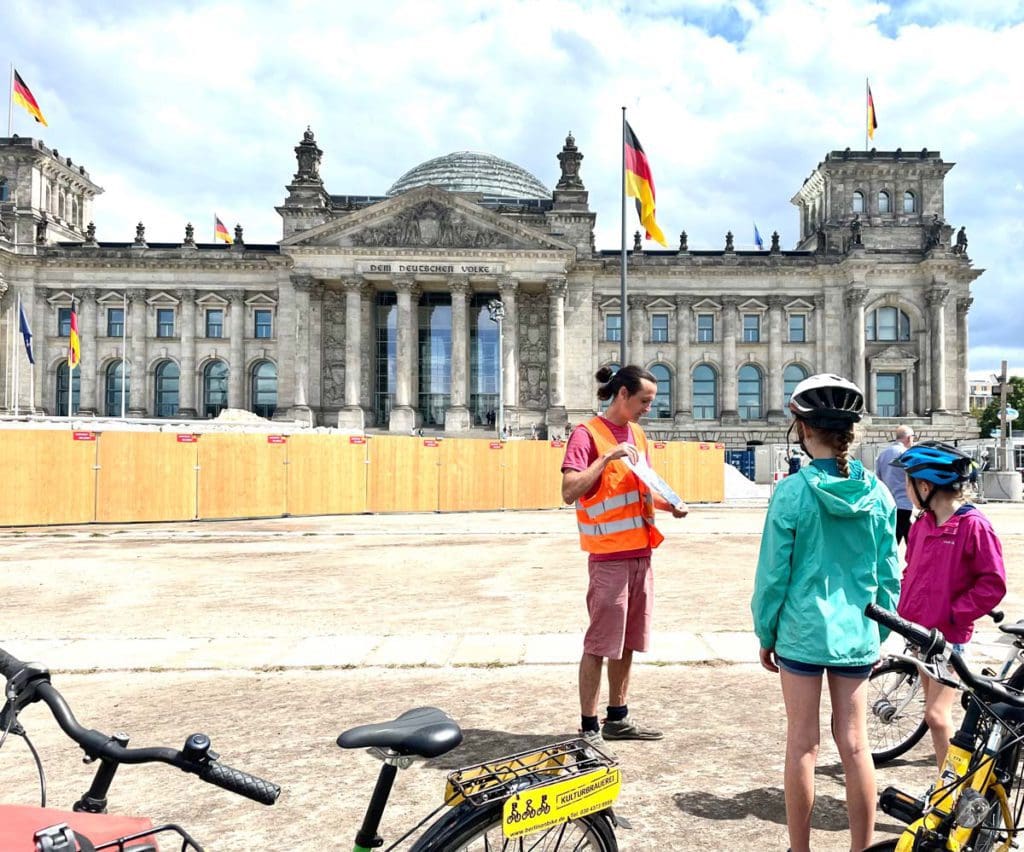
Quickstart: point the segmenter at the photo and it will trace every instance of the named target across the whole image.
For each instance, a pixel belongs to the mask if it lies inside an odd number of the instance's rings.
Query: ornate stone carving
[[[322,398],[324,406],[343,406],[345,401],[344,393],[345,389],[346,296],[338,291],[326,290],[323,299],[322,330],[323,373]],[[363,285],[362,279],[346,279],[344,285],[346,290],[354,289],[359,290]]]
[[[515,297],[519,288],[519,282],[509,275],[499,276],[497,284],[499,292],[503,299],[507,296]]]
[[[862,227],[858,213],[854,215],[854,217],[849,226],[850,230],[850,247],[858,247],[863,246],[861,230]]]
[[[87,287],[82,290],[82,297],[83,301],[94,301],[97,293],[97,289],[93,287]]]
[[[36,223],[35,241],[37,245],[46,245],[48,221],[45,215]]]
[[[767,300],[770,308],[783,309],[790,297],[778,295],[771,295]]]
[[[579,176],[580,165],[583,158],[577,147],[571,131],[566,139],[564,147],[557,157],[561,167],[561,177],[555,188],[559,190],[584,190],[585,188]]]
[[[965,255],[967,250],[968,240],[966,234],[965,226],[962,226],[957,233],[956,238],[956,243],[952,251],[956,254]]]
[[[678,253],[684,253],[688,252],[688,236],[686,230],[680,232],[679,246]]]
[[[86,239],[85,244],[91,246],[96,245],[96,228],[94,223],[90,221],[85,231]]]
[[[302,142],[294,149],[298,165],[298,170],[293,179],[295,182],[310,183],[322,183],[319,174],[319,166],[323,151],[316,145],[313,132],[308,126],[304,133]]]
[[[732,232],[728,231],[726,235],[725,242],[725,251],[730,252],[734,251],[734,236]]]
[[[942,234],[942,230],[944,223],[938,214],[933,214],[932,221],[928,224],[927,228],[925,244],[925,251],[930,250],[938,247],[941,241]]]
[[[244,245],[243,236],[243,229],[240,224],[236,224],[234,231],[234,246],[240,246]]]
[[[635,310],[644,311],[651,300],[646,296],[634,294],[627,294],[628,309]]]
[[[361,296],[367,291],[367,282],[362,276],[345,278],[342,282],[343,289],[347,292],[355,292]]]
[[[964,297],[962,298],[958,298],[956,303],[958,315],[966,315],[974,301],[972,297]]]
[[[519,326],[519,358],[520,402],[525,408],[546,409],[549,403],[548,380],[548,348],[549,304],[545,294],[524,294],[520,295],[519,306],[520,319]]]
[[[949,288],[938,286],[934,286],[926,292],[926,301],[930,307],[943,306],[945,303],[950,293]]]
[[[642,251],[641,234],[638,229],[634,234],[633,252],[638,253]]]
[[[866,299],[868,291],[864,288],[852,288],[846,292],[845,297],[846,306],[851,309],[858,309],[862,307]]]
[[[196,291],[190,288],[183,288],[175,291],[176,296],[182,304],[194,302],[197,295]]]
[[[469,292],[470,288],[468,276],[462,275],[456,275],[448,279],[448,289],[454,294],[459,294],[464,295]]]
[[[771,242],[770,253],[776,254],[781,251],[780,246],[780,236],[778,232],[774,231],[771,237]]]
[[[147,295],[147,290],[140,288],[131,288],[126,291],[127,299],[132,303],[144,301]]]
[[[690,310],[696,301],[696,297],[688,294],[675,294],[675,303],[677,307],[683,310]]]
[[[567,290],[567,281],[565,277],[554,277],[546,280],[546,289],[549,296],[554,297],[565,297]]]
[[[818,294],[813,297],[812,301],[814,306],[816,310],[822,310],[825,305],[825,298],[823,294]]]
[[[229,300],[233,305],[237,305],[241,304],[244,298],[244,291],[240,289],[231,289],[227,290],[221,291],[218,294]],[[312,276],[307,276],[311,282],[312,280]]]
[[[135,239],[133,245],[138,246],[146,246],[145,233],[145,225],[140,221],[137,225]]]
[[[816,238],[816,245],[815,249],[816,253],[823,254],[827,252],[827,233],[820,225],[815,232]]]
[[[514,243],[510,236],[489,230],[484,230],[469,222],[449,208],[430,200],[403,211],[390,220],[376,226],[367,228],[352,238],[359,244],[374,247],[390,246],[395,247],[417,246],[447,248],[512,248]]]
[[[183,244],[186,247],[195,247],[194,231],[194,227],[190,221],[185,227],[185,236]]]
[[[315,284],[315,280],[312,275],[305,273],[293,273],[290,277],[294,289],[298,292],[302,292],[311,293]]]

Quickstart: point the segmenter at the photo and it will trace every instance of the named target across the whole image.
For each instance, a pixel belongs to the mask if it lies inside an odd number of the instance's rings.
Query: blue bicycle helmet
[[[972,459],[956,448],[938,441],[927,441],[910,447],[890,464],[902,468],[913,479],[922,479],[939,486],[948,486],[967,481],[974,463]]]

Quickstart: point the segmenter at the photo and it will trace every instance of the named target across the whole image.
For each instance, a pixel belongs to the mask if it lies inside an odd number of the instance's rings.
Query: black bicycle
[[[42,809],[46,809],[46,782],[41,760],[19,719],[20,711],[32,703],[41,702],[47,706],[62,731],[83,749],[86,763],[97,762],[97,768],[90,787],[73,806],[75,813],[106,814],[108,793],[117,771],[124,764],[164,763],[198,776],[201,780],[266,805],[273,805],[281,791],[277,785],[221,763],[207,736],[201,733],[189,735],[182,750],[162,747],[127,748],[128,739],[123,733],[107,734],[80,725],[60,692],[52,685],[49,671],[39,664],[23,662],[0,649],[0,674],[6,679],[5,700],[0,713],[0,748],[11,735],[22,738],[30,749],[39,773]],[[85,849],[116,849],[120,852],[156,852],[155,836],[159,834],[177,835],[182,841],[181,849],[202,852],[203,848],[180,826],[168,824],[146,829],[96,845],[77,833],[67,820],[28,828],[37,852]],[[54,811],[40,812],[40,816],[52,816]]]

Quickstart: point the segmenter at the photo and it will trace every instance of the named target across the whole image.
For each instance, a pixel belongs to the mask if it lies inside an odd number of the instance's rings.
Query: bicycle
[[[888,655],[871,674],[868,683],[868,731],[873,761],[876,767],[885,765],[909,751],[923,738],[928,729],[924,719],[925,705],[924,692],[916,665],[904,657],[910,650],[909,645],[904,655]],[[1003,681],[1009,676],[1016,662],[1019,666],[1011,677],[1020,682],[1019,689],[1024,683],[1024,620],[1012,625],[1002,625],[1003,612],[993,611],[989,615],[1001,631],[1013,637],[1012,645],[996,677]]]
[[[530,850],[534,852],[618,852],[615,828],[629,825],[611,811],[622,781],[615,757],[579,738],[574,739],[464,767],[449,774],[443,803],[386,849],[393,850],[441,814],[411,846],[410,852],[489,852],[493,850]],[[377,832],[397,774],[418,759],[436,758],[453,750],[462,742],[462,731],[455,721],[438,708],[422,707],[407,711],[391,721],[358,726],[342,733],[336,743],[344,749],[364,748],[383,763],[361,825],[355,836],[354,852],[368,852],[385,844]]]
[[[52,685],[49,671],[38,664],[22,662],[0,648],[0,673],[6,681],[5,700],[0,712],[0,748],[11,734],[24,739],[35,761],[40,781],[40,808],[1,806],[3,832],[22,848],[31,848],[41,852],[116,849],[120,852],[157,852],[156,835],[175,834],[182,840],[181,850],[203,851],[203,847],[180,826],[171,823],[154,827],[145,819],[89,816],[107,814],[107,797],[116,773],[122,764],[164,763],[198,776],[201,780],[266,805],[273,805],[280,793],[281,787],[221,763],[207,736],[198,732],[188,737],[182,750],[161,747],[128,748],[128,737],[122,733],[106,734],[80,725],[60,692]],[[45,775],[40,757],[19,720],[19,714],[25,707],[37,702],[45,704],[64,733],[83,749],[86,763],[98,762],[98,766],[89,787],[69,812],[47,808]],[[83,836],[87,830],[94,838],[96,829],[113,839],[97,842]],[[126,825],[134,829],[127,834],[120,833]],[[25,847],[30,836],[34,845]]]
[[[962,852],[1007,852],[1023,829],[1018,825],[1024,804],[1018,767],[1024,735],[1024,697],[998,680],[973,673],[956,651],[946,651],[946,641],[936,629],[927,630],[871,603],[864,609],[867,616],[886,626],[923,651],[920,658],[905,657],[922,675],[964,691],[965,716],[953,738],[936,782],[920,799],[889,786],[879,797],[879,807],[885,813],[908,824],[900,837],[871,845],[865,852],[936,852],[941,849]],[[946,661],[959,678],[959,682],[950,676],[945,665]],[[1016,797],[1012,809],[1009,797]]]

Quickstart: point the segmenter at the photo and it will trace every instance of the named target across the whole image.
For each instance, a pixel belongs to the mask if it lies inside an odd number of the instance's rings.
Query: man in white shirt
[[[876,460],[876,475],[887,487],[894,497],[897,508],[896,537],[897,542],[906,541],[911,522],[912,504],[906,492],[906,481],[903,469],[892,465],[914,441],[914,432],[911,426],[900,425],[895,432],[895,441],[880,453]]]

